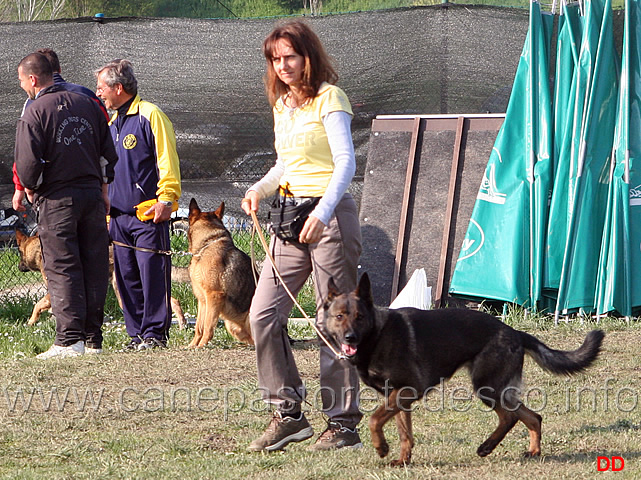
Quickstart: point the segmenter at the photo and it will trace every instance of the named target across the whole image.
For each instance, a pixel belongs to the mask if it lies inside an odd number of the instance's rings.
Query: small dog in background
[[[40,272],[46,286],[47,280],[43,268],[41,248],[39,237],[37,233],[35,235],[29,236],[18,230],[16,230],[16,239],[20,257],[18,268],[21,272],[37,271]],[[40,315],[51,308],[50,295],[47,293],[44,297],[39,300],[34,306],[31,316],[27,323],[30,326],[35,325],[39,319]],[[171,296],[171,307],[177,318],[180,329],[185,328],[186,322],[185,317],[179,301]],[[112,248],[110,245],[109,250],[109,268],[112,286],[116,295],[117,300],[120,306],[122,306],[120,297],[115,278],[113,274],[113,257]],[[172,267],[172,280],[174,270]],[[183,281],[181,277],[178,281]]]
[[[231,234],[223,225],[224,201],[214,212],[202,212],[196,201],[192,197],[189,207],[189,226],[188,233],[189,251],[192,255],[189,271],[193,292],[198,301],[198,309],[194,337],[188,348],[203,348],[212,338],[220,316],[223,320],[227,329],[232,336],[243,343],[254,344],[249,321],[249,309],[255,290],[254,267],[249,256],[235,246]]]
[[[41,247],[38,234],[31,236],[25,234],[19,230],[16,230],[16,241],[18,246],[20,258],[18,265],[18,269],[22,272],[36,271],[40,272],[44,281],[46,286],[47,283],[46,276],[43,269]],[[39,300],[34,306],[31,316],[26,324],[33,326],[38,321],[41,314],[51,308],[50,297],[48,292],[44,297]]]

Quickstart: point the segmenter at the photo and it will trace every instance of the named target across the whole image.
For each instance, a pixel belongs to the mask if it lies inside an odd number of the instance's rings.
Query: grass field
[[[610,478],[613,473],[598,472],[597,457],[621,457],[625,463],[615,478],[641,478],[641,411],[638,405],[641,373],[638,357],[641,329],[636,321],[628,325],[618,319],[607,319],[600,324],[607,332],[601,358],[587,373],[569,378],[552,376],[541,371],[532,361],[526,359],[524,392],[526,404],[543,415],[543,456],[529,461],[522,458],[528,442],[526,429],[519,423],[489,457],[479,458],[474,451],[496,426],[496,417],[472,397],[466,375],[462,371],[418,404],[414,414],[415,446],[412,466],[394,469],[386,464],[398,454],[398,439],[392,421],[386,431],[391,447],[389,459],[379,459],[372,447],[366,420],[379,402],[375,393],[364,388],[360,401],[365,416],[360,428],[364,449],[313,454],[305,449],[310,441],[288,446],[286,453],[254,454],[245,451],[249,442],[263,431],[271,415],[257,393],[254,349],[235,343],[223,328],[218,328],[212,345],[198,351],[184,350],[194,331],[172,328],[170,348],[160,351],[119,354],[117,350],[127,340],[123,325],[118,320],[105,324],[105,355],[43,361],[33,357],[52,343],[55,321],[49,316],[32,329],[19,317],[30,310],[27,302],[0,311],[0,477],[22,479],[218,479],[395,479],[406,478],[499,479],[532,477],[537,479],[580,478]],[[554,348],[575,349],[593,324],[563,323],[556,328],[549,319],[511,315],[506,322],[535,334]],[[297,365],[310,393],[306,412],[317,434],[324,429],[325,421],[316,398],[318,391],[318,347],[308,342],[295,345]],[[289,333],[295,338],[312,338],[312,328],[294,322]],[[193,314],[195,305],[186,307]]]

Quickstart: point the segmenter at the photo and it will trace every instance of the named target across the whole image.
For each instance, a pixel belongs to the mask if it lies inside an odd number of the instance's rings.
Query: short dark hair
[[[52,69],[54,73],[60,73],[61,69],[59,59],[55,51],[49,48],[43,48],[36,50],[36,53],[40,53],[44,55],[48,60],[51,65]]]
[[[53,71],[50,63],[46,56],[40,53],[33,52],[22,59],[17,67],[21,68],[26,75],[33,75],[39,79],[39,81],[45,83],[52,80],[53,76]]]

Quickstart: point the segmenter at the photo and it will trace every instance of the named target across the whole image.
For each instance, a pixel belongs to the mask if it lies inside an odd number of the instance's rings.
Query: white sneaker
[[[79,341],[69,346],[64,346],[53,344],[47,351],[43,352],[36,356],[36,358],[41,359],[47,359],[56,357],[63,358],[61,357],[79,356],[85,354],[85,348],[84,341],[80,340]]]
[[[92,355],[101,354],[103,353],[103,349],[101,348],[94,348],[85,346],[84,353],[86,355]]]

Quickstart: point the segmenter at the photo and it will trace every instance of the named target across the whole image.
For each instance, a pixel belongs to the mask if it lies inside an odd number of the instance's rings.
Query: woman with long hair
[[[258,211],[260,201],[277,194],[272,209],[273,233],[270,244],[276,267],[289,290],[296,296],[311,273],[315,289],[317,311],[316,322],[321,329],[324,322],[323,302],[330,276],[341,291],[351,291],[356,287],[358,262],[361,251],[361,237],[356,203],[347,189],[355,172],[355,158],[350,126],[353,113],[348,98],[335,84],[338,77],[319,38],[304,21],[294,20],[277,26],[264,41],[263,50],[266,61],[265,88],[273,109],[276,163],[265,176],[248,190],[241,204],[247,214]],[[253,451],[282,450],[288,443],[303,441],[314,434],[301,408],[307,394],[294,361],[287,332],[287,320],[293,303],[271,266],[267,262],[262,270],[250,311],[250,322],[256,345],[259,388],[265,400],[275,408],[272,420],[262,436],[251,443],[249,449]],[[347,361],[337,358],[329,347],[320,342],[320,375],[322,410],[328,418],[327,427],[310,449],[317,450],[362,446],[356,427],[362,417],[358,407],[358,374]]]

